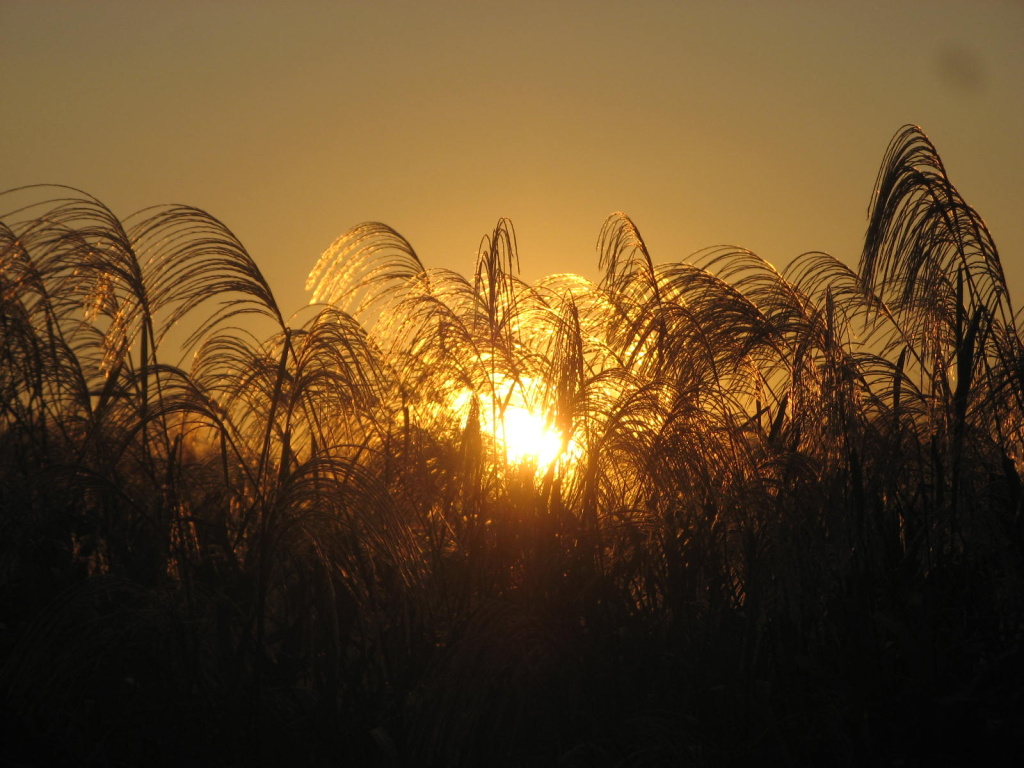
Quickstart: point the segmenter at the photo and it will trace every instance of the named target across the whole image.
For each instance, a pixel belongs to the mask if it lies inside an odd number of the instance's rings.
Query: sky
[[[704,247],[726,244],[749,248],[780,267],[806,250],[826,251],[855,266],[859,257],[876,175],[890,137],[905,123],[920,124],[938,148],[953,183],[986,220],[1000,250],[1016,307],[1024,300],[1024,43],[1024,1],[897,2],[463,2],[310,2],[0,1],[0,190],[38,182],[72,185],[97,196],[121,217],[158,203],[188,203],[217,216],[240,238],[265,274],[286,314],[309,302],[303,282],[322,251],[340,234],[363,221],[383,221],[408,238],[425,264],[471,274],[479,242],[503,216],[514,222],[523,279],[566,271],[598,279],[596,241],[607,214],[621,209],[636,222],[656,262],[681,261]]]

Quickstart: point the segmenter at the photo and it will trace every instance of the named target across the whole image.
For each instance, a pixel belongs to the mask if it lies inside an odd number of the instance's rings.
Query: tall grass
[[[1024,739],[1019,725],[1023,588],[1021,463],[1024,438],[1024,350],[994,242],[983,221],[952,187],[935,149],[918,127],[904,127],[884,155],[858,269],[822,253],[803,254],[781,271],[747,250],[715,247],[680,263],[656,263],[629,217],[612,214],[599,235],[600,283],[565,274],[522,283],[512,223],[502,219],[484,240],[471,276],[425,267],[408,242],[384,224],[361,224],[332,243],[309,275],[316,306],[305,323],[288,324],[254,261],[230,231],[203,211],[180,206],[150,208],[123,220],[77,189],[46,187],[15,189],[0,196],[0,653],[4,714],[23,734],[14,747],[41,759],[101,762],[289,763],[646,765],[913,761],[931,754],[965,758]],[[539,414],[562,447],[551,462],[514,456],[502,437],[515,410]],[[184,328],[190,366],[169,364],[170,328]],[[250,315],[274,330],[266,339],[251,334]]]

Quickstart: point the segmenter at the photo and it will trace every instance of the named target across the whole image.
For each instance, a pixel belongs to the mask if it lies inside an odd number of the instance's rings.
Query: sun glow
[[[539,467],[549,467],[563,451],[563,440],[560,433],[546,424],[544,417],[521,407],[508,405],[500,419],[496,436],[503,443],[508,461],[514,463],[534,463]]]
[[[540,471],[545,471],[562,458],[576,453],[575,440],[565,440],[560,430],[553,426],[543,412],[531,406],[531,402],[540,401],[538,382],[523,376],[518,383],[506,378],[499,378],[494,385],[492,397],[490,392],[478,401],[479,426],[482,433],[491,437],[507,463],[514,465],[534,465]],[[453,405],[456,411],[465,414],[464,419],[468,420],[472,401],[475,395],[466,388],[456,399]]]

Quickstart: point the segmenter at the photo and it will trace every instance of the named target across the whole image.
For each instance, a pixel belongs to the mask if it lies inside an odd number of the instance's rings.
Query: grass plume
[[[313,267],[307,287],[317,302],[308,322],[290,326],[252,258],[228,229],[205,212],[182,205],[145,209],[123,221],[83,191],[59,187],[22,188],[0,195],[0,699],[4,716],[22,727],[17,747],[38,759],[131,763],[158,753],[166,763],[333,762],[426,765],[525,764],[647,765],[662,761],[736,765],[757,762],[867,764],[937,755],[979,759],[980,751],[1024,743],[1019,724],[1024,577],[1021,477],[1024,436],[1024,349],[995,245],[981,217],[959,196],[926,134],[911,125],[899,130],[883,159],[857,269],[823,253],[802,254],[781,270],[743,248],[713,247],[677,264],[656,262],[631,218],[613,213],[598,236],[600,282],[559,274],[528,285],[519,278],[515,230],[504,218],[482,242],[471,276],[425,267],[407,241],[384,224],[361,224],[336,240]],[[189,363],[172,364],[165,352],[169,329],[184,327]],[[513,448],[517,428],[536,444],[551,438],[553,456]],[[273,330],[263,338],[244,327],[252,315]]]

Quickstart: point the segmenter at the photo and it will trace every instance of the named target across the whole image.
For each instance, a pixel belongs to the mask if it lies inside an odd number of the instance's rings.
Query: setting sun
[[[540,400],[538,381],[528,377],[521,377],[518,383],[498,375],[493,386],[493,394],[484,395],[479,404],[479,422],[481,431],[494,439],[499,452],[509,464],[533,464],[539,469],[546,469],[566,453],[576,452],[575,440],[564,441],[562,433],[550,423],[543,410],[533,405]],[[474,396],[467,388],[453,401],[453,409],[467,419]]]
[[[558,431],[546,425],[544,417],[521,407],[511,405],[506,408],[496,435],[503,443],[508,461],[512,463],[534,462],[538,467],[547,467],[557,459],[562,450],[562,438]]]

